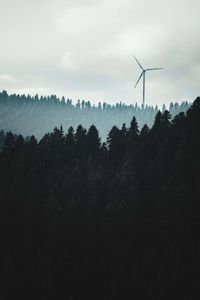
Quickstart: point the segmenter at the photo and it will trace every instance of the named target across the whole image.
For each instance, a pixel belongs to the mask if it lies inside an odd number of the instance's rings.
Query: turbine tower
[[[135,56],[133,56],[141,69],[142,69],[142,72],[137,81],[135,85],[135,88],[142,77],[143,75],[143,109],[145,105],[145,75],[146,71],[150,71],[163,69],[162,67],[160,68],[152,68],[144,69],[140,63]]]

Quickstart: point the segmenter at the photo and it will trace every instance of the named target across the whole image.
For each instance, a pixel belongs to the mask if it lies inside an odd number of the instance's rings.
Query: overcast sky
[[[0,90],[5,89],[9,92],[36,94],[55,94],[76,100],[81,99],[89,100],[94,103],[101,101],[112,103],[119,101],[129,103],[142,102],[142,80],[135,90],[134,85],[141,72],[132,55],[134,54],[145,68],[162,67],[166,69],[147,73],[146,78],[146,103],[151,104],[169,103],[171,101],[193,101],[200,93],[200,29],[199,22],[200,0],[109,0],[103,1],[87,0],[0,0]]]

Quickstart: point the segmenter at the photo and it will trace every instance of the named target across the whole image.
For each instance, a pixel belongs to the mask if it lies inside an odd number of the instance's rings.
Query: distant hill
[[[146,124],[150,127],[153,125],[154,119],[158,111],[158,106],[146,106],[144,109],[136,104],[134,105],[128,105],[121,102],[114,105],[105,103],[100,103],[96,106],[91,104],[90,101],[79,100],[73,105],[72,100],[63,98],[59,99],[56,95],[38,97],[38,95],[34,96],[35,97],[15,94],[10,95],[5,91],[0,92],[0,129],[7,131],[11,131],[16,134],[21,134],[24,136],[28,136],[35,135],[37,139],[40,138],[47,132],[51,132],[55,126],[59,127],[62,125],[65,132],[71,126],[75,128],[80,124],[88,129],[93,124],[98,128],[102,140],[106,139],[107,134],[114,124],[121,129],[123,123],[130,124],[133,116],[135,116],[138,122],[139,128]],[[190,106],[190,103],[186,102],[182,102],[181,104],[175,103],[171,103],[168,108],[163,105],[162,111],[168,109],[173,117],[180,112],[186,112]]]

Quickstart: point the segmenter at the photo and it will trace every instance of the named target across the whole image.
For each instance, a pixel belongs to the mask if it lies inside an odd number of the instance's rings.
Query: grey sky
[[[146,100],[148,104],[159,104],[185,100],[192,101],[200,92],[200,29],[199,22],[200,0],[194,0],[109,0],[105,1],[85,0],[0,0],[0,90],[5,89],[11,92],[36,94],[52,94],[63,95],[75,101],[79,98],[89,100],[94,103],[101,101],[113,103],[120,100],[128,103],[141,102],[142,96],[142,86],[141,82],[134,90],[134,85],[141,71],[133,59],[132,54],[136,55],[144,67],[164,67],[166,69],[147,73],[146,80]]]

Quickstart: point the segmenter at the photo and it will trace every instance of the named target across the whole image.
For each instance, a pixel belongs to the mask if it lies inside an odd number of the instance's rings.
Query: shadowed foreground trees
[[[200,297],[198,274],[200,270],[199,245],[199,214],[200,210],[199,197],[200,169],[200,99],[198,97],[186,114],[181,113],[173,119],[168,111],[158,112],[151,130],[146,124],[139,132],[137,122],[134,116],[129,127],[124,124],[121,129],[115,125],[108,134],[107,143],[101,144],[97,128],[93,125],[87,130],[80,125],[74,130],[71,126],[65,135],[62,127],[54,129],[52,133],[45,134],[39,142],[32,136],[26,139],[19,135],[0,132],[0,247],[0,299],[12,299],[16,297],[23,299],[100,299],[182,299],[195,299]]]

